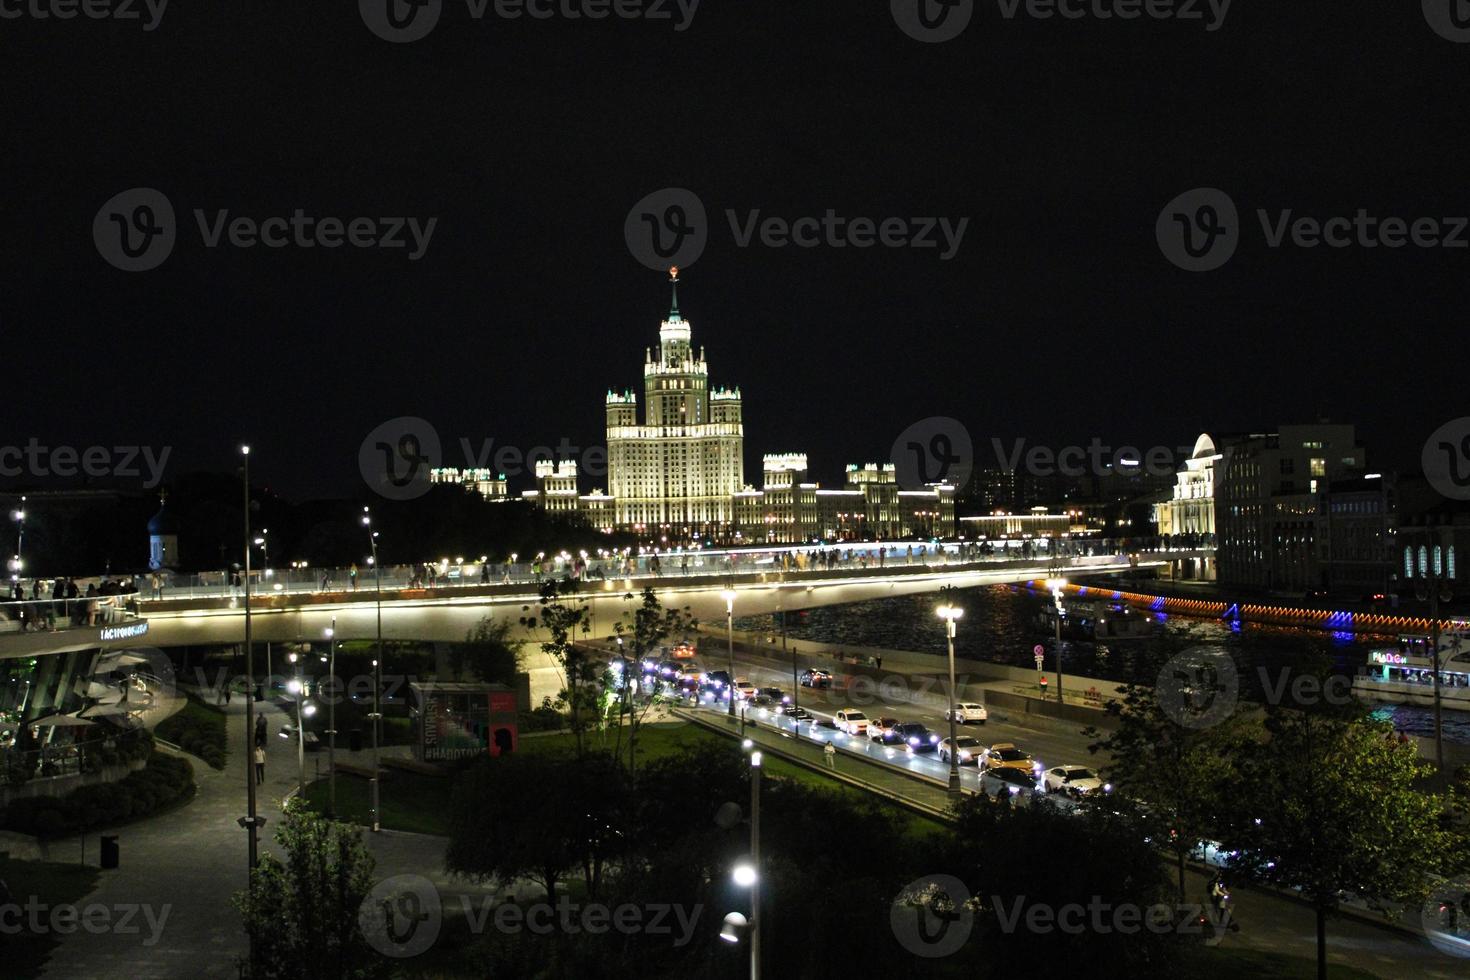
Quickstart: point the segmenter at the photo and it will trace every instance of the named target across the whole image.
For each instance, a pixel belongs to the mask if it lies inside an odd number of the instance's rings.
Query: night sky
[[[641,386],[641,361],[668,306],[667,276],[639,264],[624,242],[624,221],[636,201],[666,186],[692,189],[709,211],[709,245],[684,274],[679,297],[717,382],[745,392],[747,479],[756,483],[761,453],[803,449],[826,482],[846,463],[885,458],[898,431],[930,415],[963,419],[987,463],[991,437],[1045,444],[1188,445],[1199,431],[1256,431],[1324,416],[1357,423],[1375,467],[1414,467],[1428,432],[1465,411],[1459,358],[1470,279],[1470,230],[1457,248],[1269,247],[1255,212],[1448,218],[1467,215],[1465,86],[1470,47],[1438,36],[1417,4],[1306,4],[1236,0],[1216,31],[1204,21],[1005,18],[997,0],[978,1],[969,28],[948,43],[920,44],[899,29],[887,3],[706,1],[682,33],[672,21],[471,18],[464,0],[447,0],[435,30],[415,43],[388,44],[368,30],[355,2],[174,3],[151,33],[137,21],[0,19],[4,189],[0,197],[0,306],[10,391],[3,444],[171,446],[170,472],[231,467],[233,446],[250,440],[256,476],[291,497],[361,494],[357,449],[372,427],[403,414],[430,419],[455,464],[461,438],[521,446],[600,443],[606,389]],[[251,216],[438,218],[425,255],[411,262],[403,249],[204,248],[192,211]],[[765,217],[969,218],[959,253],[945,262],[937,249],[737,246],[725,210]],[[1240,246],[1222,269],[1195,273],[1172,266],[1154,238],[1164,203],[1197,186],[1222,188],[1240,209]],[[162,190],[179,218],[174,252],[154,271],[124,273],[102,259],[92,221],[108,198],[135,186]]]

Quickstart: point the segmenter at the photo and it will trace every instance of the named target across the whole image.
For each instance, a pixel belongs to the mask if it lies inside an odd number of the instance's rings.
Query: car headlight
[[[918,737],[911,736],[908,740],[909,744],[914,745],[920,744]]]
[[[1113,787],[1110,783],[1106,783],[1102,785],[1102,790],[1106,793],[1111,792]]]

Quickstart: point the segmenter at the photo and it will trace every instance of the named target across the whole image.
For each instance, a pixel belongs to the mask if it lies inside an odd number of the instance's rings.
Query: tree
[[[618,689],[619,719],[618,732],[613,754],[620,759],[622,748],[622,717],[628,718],[627,767],[630,773],[635,772],[637,728],[643,718],[634,703],[634,671],[641,669],[642,661],[670,636],[686,634],[697,625],[689,612],[689,608],[665,609],[653,589],[649,587],[643,590],[639,604],[634,608],[630,625],[620,619],[614,627],[616,637],[628,647],[632,666],[621,670],[621,685]],[[645,702],[644,714],[652,703],[651,699]],[[631,600],[631,592],[624,599]]]
[[[1344,891],[1376,899],[1410,901],[1426,893],[1428,872],[1450,870],[1447,863],[1464,855],[1447,819],[1449,808],[1445,799],[1423,791],[1434,766],[1419,758],[1416,744],[1397,740],[1389,724],[1372,719],[1359,705],[1333,706],[1324,704],[1313,710],[1273,707],[1267,710],[1268,749],[1246,755],[1240,761],[1240,777],[1230,798],[1236,802],[1221,841],[1227,852],[1235,852],[1230,865],[1260,882],[1298,891],[1316,910],[1317,977],[1326,980],[1326,919]]]
[[[267,852],[251,873],[252,890],[236,893],[231,903],[243,916],[256,958],[250,972],[251,977],[311,980],[321,977],[366,978],[381,975],[380,960],[365,940],[359,924],[360,907],[372,889],[375,862],[356,827],[321,817],[307,810],[298,798],[288,802],[275,838],[285,860]]]
[[[512,626],[510,622],[487,615],[467,633],[465,643],[452,645],[449,652],[449,665],[457,679],[463,679],[466,673],[481,682],[514,685],[520,666],[520,652],[524,641],[511,639]]]
[[[602,672],[586,651],[576,645],[577,636],[590,636],[590,607],[586,604],[575,601],[576,583],[569,580],[565,582],[548,581],[541,587],[539,601],[539,616],[523,616],[520,621],[525,628],[533,631],[539,627],[547,629],[548,639],[541,643],[542,650],[556,662],[562,672],[564,684],[558,698],[558,706],[569,708],[571,727],[578,757],[586,753],[585,734],[590,718],[594,717],[600,696]]]
[[[607,866],[623,850],[631,796],[620,765],[603,752],[574,757],[513,754],[495,759],[482,757],[464,774],[454,790],[446,868],[479,880],[495,879],[504,883],[525,876],[541,884],[549,897],[555,897],[557,884],[576,868],[581,869],[590,894],[596,896]]]
[[[1090,753],[1106,752],[1112,761],[1101,768],[1118,799],[1139,804],[1136,815],[1151,838],[1166,842],[1175,859],[1178,900],[1185,903],[1185,866],[1190,855],[1202,840],[1214,838],[1222,809],[1222,793],[1234,776],[1233,760],[1259,741],[1259,728],[1249,720],[1229,713],[1200,714],[1184,703],[1174,678],[1161,673],[1159,686],[1131,682],[1118,689],[1122,699],[1109,701],[1106,709],[1118,726],[1108,735],[1089,746]],[[1166,659],[1157,654],[1154,659],[1166,671],[1185,666],[1196,706],[1223,704],[1214,700],[1228,692],[1213,689],[1223,682],[1204,668],[1210,667],[1210,656],[1194,658],[1186,651]]]

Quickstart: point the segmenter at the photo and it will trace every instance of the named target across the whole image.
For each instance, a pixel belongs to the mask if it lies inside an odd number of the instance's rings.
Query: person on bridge
[[[350,567],[349,572],[349,576],[352,590],[355,591],[357,586],[358,572],[358,567],[354,562]]]

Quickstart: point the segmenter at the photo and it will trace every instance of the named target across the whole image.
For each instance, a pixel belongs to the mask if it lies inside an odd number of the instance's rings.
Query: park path
[[[246,885],[248,838],[236,821],[246,814],[245,766],[241,758],[245,743],[245,705],[238,698],[226,709],[230,752],[227,770],[217,771],[191,755],[197,786],[196,798],[177,810],[116,829],[122,855],[119,869],[102,872],[97,888],[80,903],[151,908],[162,929],[154,929],[141,911],[131,918],[137,932],[79,930],[63,937],[41,976],[60,978],[115,976],[139,979],[238,977],[237,960],[247,953],[240,915],[230,905],[230,897]],[[422,835],[387,831],[363,836],[377,860],[377,877],[411,872],[427,876],[445,891],[463,891],[463,883],[452,884],[442,870],[446,840]],[[274,736],[289,719],[277,705],[261,703],[268,720],[266,780],[257,790],[257,812],[269,820],[259,840],[262,854],[274,848],[273,830],[279,822],[282,802],[297,787],[296,743]],[[83,853],[83,838],[75,837],[49,842],[42,853],[52,861],[77,861]],[[98,834],[85,837],[85,862],[96,867],[99,857]],[[368,762],[367,751],[357,754],[338,748],[345,761]],[[308,759],[308,778],[312,775],[314,759]],[[384,792],[391,792],[391,780],[384,783]]]

